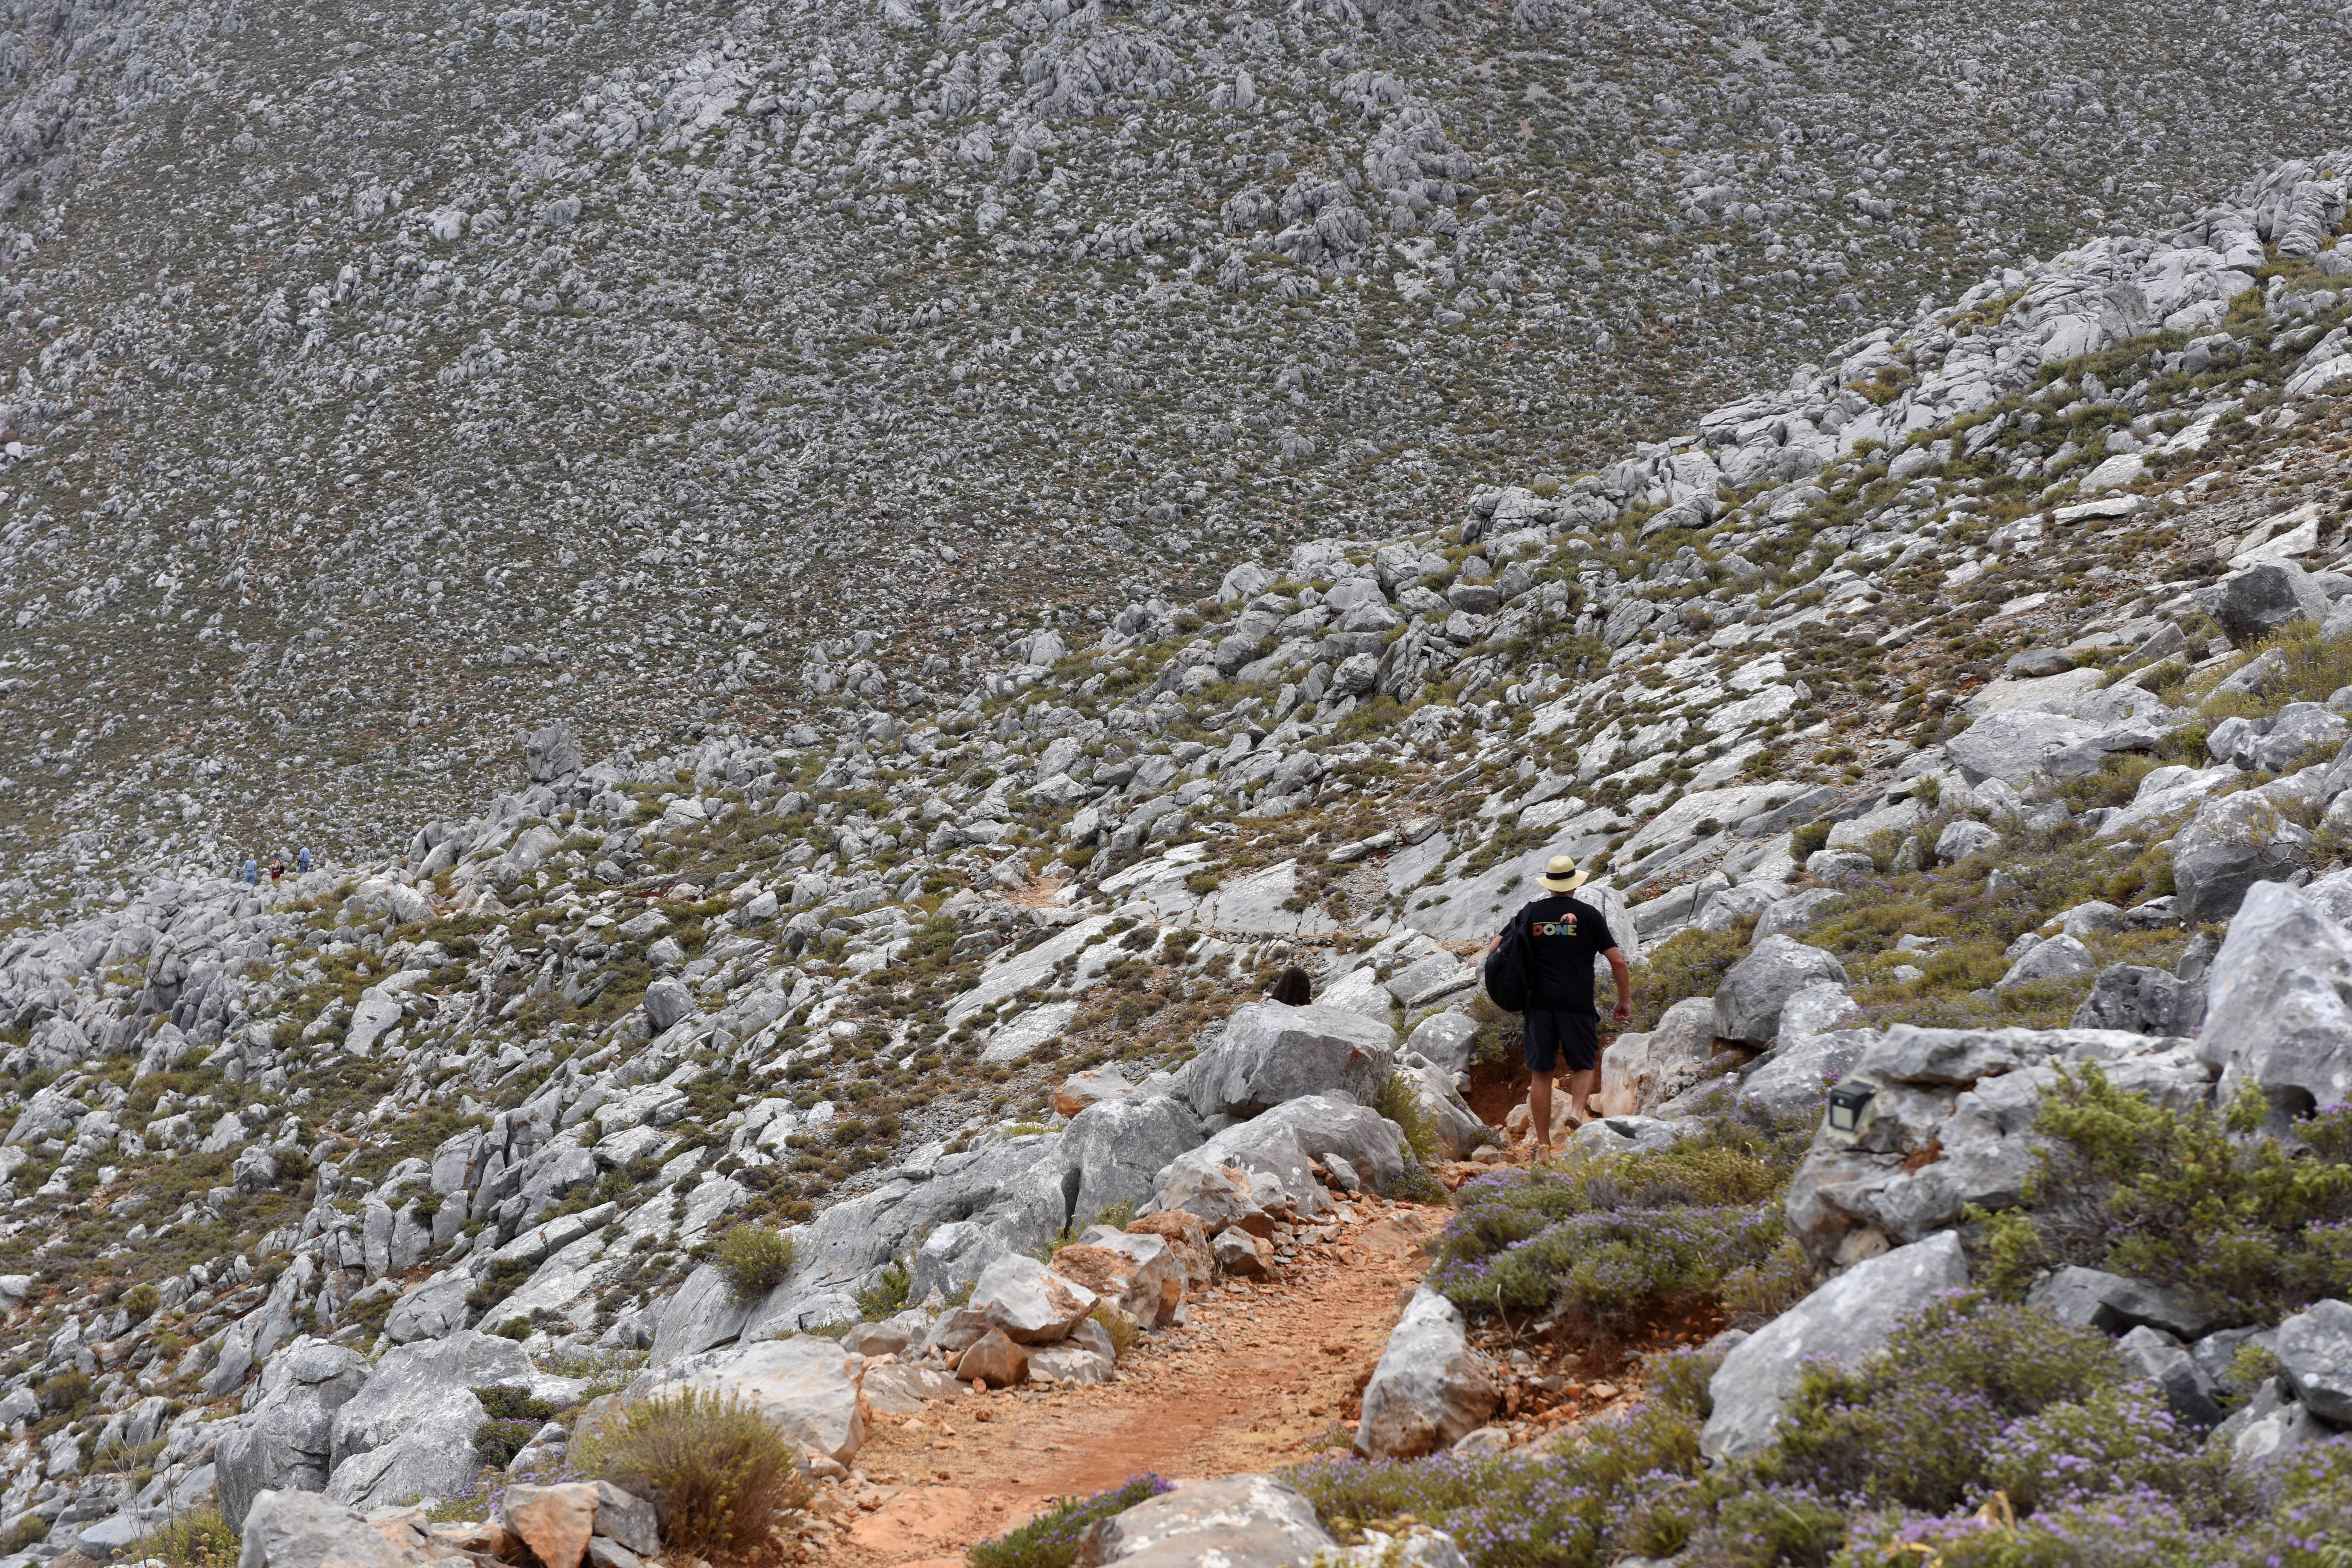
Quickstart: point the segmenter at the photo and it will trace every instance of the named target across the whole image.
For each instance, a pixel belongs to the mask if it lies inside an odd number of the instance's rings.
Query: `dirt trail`
[[[1169,1477],[1208,1476],[1281,1467],[1309,1457],[1318,1440],[1346,1440],[1338,1425],[1383,1347],[1404,1289],[1426,1266],[1419,1243],[1443,1225],[1447,1210],[1374,1203],[1332,1243],[1308,1247],[1272,1282],[1229,1285],[1189,1302],[1188,1324],[1138,1346],[1113,1384],[1060,1391],[1010,1391],[938,1401],[918,1417],[878,1418],[850,1481],[828,1487],[816,1506],[832,1526],[809,1542],[816,1559],[854,1568],[962,1568],[964,1548],[1013,1527],[1057,1496],[1095,1493],[1146,1470]]]

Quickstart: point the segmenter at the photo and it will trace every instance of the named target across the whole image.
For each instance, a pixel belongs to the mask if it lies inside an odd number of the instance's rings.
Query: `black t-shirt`
[[[1522,908],[1514,918],[1528,934],[1531,957],[1529,1009],[1571,1012],[1590,1016],[1595,1015],[1593,960],[1617,944],[1599,910],[1566,895],[1551,895]]]

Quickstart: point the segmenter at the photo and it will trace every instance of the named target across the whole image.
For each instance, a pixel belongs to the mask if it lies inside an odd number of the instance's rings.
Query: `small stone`
[[[1005,1387],[1024,1380],[1027,1374],[1027,1352],[1001,1329],[992,1329],[964,1351],[954,1365],[958,1375],[973,1383],[975,1393],[988,1386]]]
[[[1218,1265],[1225,1273],[1244,1279],[1265,1279],[1272,1270],[1271,1245],[1236,1227],[1219,1233],[1212,1241],[1212,1249]]]

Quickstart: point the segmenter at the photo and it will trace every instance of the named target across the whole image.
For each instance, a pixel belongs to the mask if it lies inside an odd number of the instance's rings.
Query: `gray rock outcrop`
[[[1942,1294],[1965,1287],[1969,1276],[1957,1235],[1947,1231],[1854,1265],[1731,1349],[1709,1383],[1713,1411],[1701,1432],[1701,1451],[1711,1460],[1734,1459],[1758,1452],[1771,1443],[1782,1408],[1796,1390],[1805,1363],[1822,1360],[1854,1366],[1882,1347],[1894,1329]]]
[[[1834,955],[1786,936],[1771,936],[1755,943],[1749,952],[1726,973],[1712,999],[1713,1032],[1719,1038],[1765,1045],[1779,1034],[1781,1009],[1790,998],[1806,986],[1825,981],[1845,985],[1848,974]]]

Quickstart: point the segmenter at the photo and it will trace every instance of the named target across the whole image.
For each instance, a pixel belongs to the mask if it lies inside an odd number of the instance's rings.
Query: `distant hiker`
[[[249,857],[244,864],[243,879],[249,886],[257,886],[258,875],[258,868],[256,860]]]
[[[1571,857],[1555,856],[1538,883],[1550,894],[1518,910],[1487,949],[1490,954],[1502,946],[1506,933],[1518,932],[1526,944],[1528,993],[1524,1013],[1525,1064],[1531,1075],[1529,1106],[1538,1152],[1550,1144],[1552,1076],[1564,1066],[1569,1073],[1570,1121],[1580,1128],[1593,1118],[1588,1100],[1597,1084],[1600,1047],[1593,978],[1593,957],[1605,958],[1611,966],[1617,999],[1612,1016],[1620,1024],[1631,1019],[1632,988],[1628,966],[1599,909],[1570,896],[1588,879]]]
[[[1312,995],[1310,977],[1303,968],[1295,965],[1285,969],[1268,988],[1267,994],[1269,1000],[1288,1005],[1300,1006],[1308,1005]]]
[[[269,868],[271,880],[274,888],[279,881],[285,869],[282,857],[273,855]]]
[[[299,874],[308,874],[312,868],[312,859],[311,851],[306,847],[299,848],[297,859],[297,869]]]

